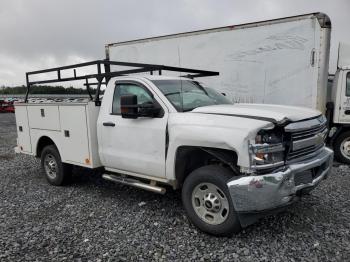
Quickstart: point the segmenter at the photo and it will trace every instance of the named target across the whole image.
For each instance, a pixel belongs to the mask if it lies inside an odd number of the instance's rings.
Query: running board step
[[[155,185],[155,181],[151,181],[151,183],[149,184],[142,182],[136,179],[109,174],[103,174],[102,177],[106,180],[131,186],[149,191],[160,194],[165,194],[166,190],[165,188],[161,187]]]

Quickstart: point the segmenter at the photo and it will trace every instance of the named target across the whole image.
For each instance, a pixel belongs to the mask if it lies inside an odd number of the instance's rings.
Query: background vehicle
[[[0,100],[0,114],[1,112],[4,113],[12,113],[16,112],[14,110],[14,105],[12,101],[10,101]]]
[[[5,106],[5,111],[9,113],[15,113],[14,101],[13,103],[13,101],[9,101],[7,104],[6,108]]]
[[[4,106],[2,105],[6,102],[4,100],[0,100],[0,112],[4,112]]]
[[[229,235],[252,223],[265,212],[285,207],[317,186],[328,174],[332,165],[333,151],[325,147],[324,139],[327,133],[326,120],[318,110],[286,106],[255,104],[235,104],[217,91],[201,84],[192,78],[216,76],[218,72],[149,64],[130,63],[101,60],[27,73],[27,95],[24,103],[16,103],[16,122],[18,130],[17,152],[40,157],[43,173],[52,185],[63,185],[70,173],[71,168],[75,165],[91,168],[101,168],[105,179],[165,194],[165,185],[170,185],[175,189],[182,188],[182,202],[189,218],[200,230],[217,235]],[[84,79],[88,91],[91,79],[97,79],[97,91],[94,98],[86,99],[28,100],[31,85]],[[97,73],[81,75],[76,70],[88,66],[97,66]],[[167,77],[160,74],[165,71],[181,73],[187,77]],[[107,85],[102,102],[99,94],[102,83]],[[112,65],[127,67],[122,70],[111,69]],[[36,80],[31,78],[48,73],[48,77],[43,76]],[[141,72],[148,75],[130,75]],[[67,70],[74,72],[70,77]],[[160,76],[152,75],[156,71]]]
[[[327,92],[327,84],[330,48],[331,22],[327,15],[320,13],[310,14],[259,22],[204,30],[124,42],[110,44],[106,45],[106,53],[108,58],[124,61],[165,64],[175,66],[201,68],[220,72],[219,77],[208,79],[206,83],[224,94],[235,102],[289,105],[307,107],[319,110],[327,115],[331,131],[327,142],[334,148],[337,159],[350,164],[350,93],[345,90],[350,90],[350,76],[349,72],[350,58],[350,52],[342,45],[340,49],[338,69],[331,92]],[[326,106],[328,101],[329,110]]]

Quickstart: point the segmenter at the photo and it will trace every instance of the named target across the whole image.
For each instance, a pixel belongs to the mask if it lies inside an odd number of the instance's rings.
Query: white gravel
[[[256,224],[247,228],[241,233],[230,238],[218,238],[201,233],[187,221],[181,204],[179,192],[170,191],[163,196],[125,186],[113,184],[102,180],[99,174],[79,169],[75,169],[72,184],[66,187],[58,187],[50,186],[41,175],[39,161],[29,156],[13,154],[16,141],[14,114],[0,114],[0,261],[36,260],[41,261],[129,261],[133,260],[180,261],[350,261],[350,168],[346,166],[335,167],[331,176],[308,196],[281,214],[265,218]]]

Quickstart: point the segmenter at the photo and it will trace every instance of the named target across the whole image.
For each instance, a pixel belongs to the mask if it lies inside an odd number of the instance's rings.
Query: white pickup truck
[[[26,73],[28,90],[25,102],[15,104],[18,133],[16,152],[40,157],[43,172],[50,184],[63,185],[73,165],[89,168],[101,168],[105,179],[164,194],[167,186],[182,190],[183,205],[190,221],[203,231],[216,235],[229,235],[252,223],[263,214],[284,208],[317,186],[329,173],[332,165],[333,151],[326,147],[324,141],[327,134],[326,119],[319,111],[300,107],[260,104],[235,104],[223,95],[194,79],[201,77],[218,75],[216,72],[156,65],[126,63],[101,60],[87,63]],[[71,99],[37,100],[28,98],[31,85],[85,79],[88,90],[91,83],[87,80],[97,78],[97,90],[94,99]],[[97,64],[98,74],[78,75],[75,69]],[[31,76],[57,72],[57,79],[30,81]],[[164,71],[173,71],[190,74],[180,77],[159,75]],[[121,71],[111,71],[110,65],[121,65],[133,68]],[[74,76],[62,77],[60,73],[74,68]],[[106,84],[103,100],[99,100],[101,84]],[[147,74],[131,74],[142,72]]]

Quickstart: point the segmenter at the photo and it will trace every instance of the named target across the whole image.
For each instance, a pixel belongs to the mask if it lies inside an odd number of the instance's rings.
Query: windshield
[[[201,85],[197,82],[188,80],[153,80],[152,82],[156,85],[172,104],[178,111],[183,112],[190,111],[198,107],[213,105],[230,104],[234,104],[223,95],[212,89]]]

